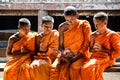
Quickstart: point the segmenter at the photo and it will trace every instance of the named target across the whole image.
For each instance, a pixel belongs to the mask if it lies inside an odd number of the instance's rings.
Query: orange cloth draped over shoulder
[[[31,52],[26,54],[22,54],[15,56],[11,58],[10,59],[6,64],[4,68],[4,80],[33,80],[29,77],[31,76],[29,73],[29,69],[28,69],[31,62],[31,54],[32,56],[34,49],[35,51],[34,42],[35,44],[35,39],[33,33],[30,33],[26,36],[25,36],[15,43],[13,45],[12,51],[16,51],[21,49],[21,46],[23,46],[27,48],[27,49],[31,51]]]
[[[40,41],[40,43],[44,44],[48,49],[48,50],[45,54],[50,57],[50,58],[52,62],[57,58],[53,55],[55,55],[55,51],[54,53],[55,49],[58,50],[58,38],[59,34],[57,30],[52,30],[51,33],[50,33],[42,38]]]
[[[82,73],[83,77],[81,77],[85,80],[104,80],[102,75],[103,75],[104,70],[108,67],[113,65],[115,61],[116,58],[120,57],[120,36],[115,32],[108,29],[105,33],[102,34],[95,38],[95,43],[99,43],[104,47],[109,50],[112,50],[111,56],[107,55],[109,54],[101,51],[93,52],[92,53],[90,60],[87,62],[86,63],[83,68],[82,72],[83,74]]]
[[[49,80],[50,75],[51,61],[55,59],[56,57],[53,55],[55,54],[54,49],[58,50],[58,35],[59,35],[57,30],[53,30],[52,32],[47,35],[43,36],[41,40],[40,39],[40,43],[44,44],[44,47],[45,45],[48,49],[49,50],[45,53],[40,53],[39,57],[38,55],[37,58],[31,63],[30,72],[32,76],[31,75],[32,80]]]
[[[84,60],[87,60],[90,56],[88,48],[89,44],[91,29],[88,21],[84,20],[76,20],[76,22],[71,26],[70,26],[68,30],[64,32],[64,48],[69,48],[73,51],[75,55],[80,52],[81,53],[82,53],[84,57],[81,58],[74,62],[69,66],[69,63],[66,63],[62,65],[59,66],[61,66],[60,70],[54,69],[56,70],[51,71],[50,80],[81,80],[81,67],[83,64]]]

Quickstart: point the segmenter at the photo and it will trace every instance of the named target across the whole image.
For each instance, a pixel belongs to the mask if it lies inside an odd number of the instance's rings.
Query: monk
[[[58,62],[56,68],[54,65],[55,69],[52,69],[50,77],[50,80],[81,80],[81,68],[85,60],[86,61],[90,56],[89,51],[88,47],[89,48],[90,35],[91,31],[90,25],[88,21],[84,20],[79,20],[77,19],[79,16],[75,7],[71,6],[69,6],[64,9],[64,16],[66,21],[61,24],[60,23],[59,30],[59,53],[57,57],[58,57]]]
[[[94,15],[93,20],[96,30],[96,31],[93,32],[91,36],[90,46],[90,50],[92,54],[89,61],[85,63],[82,69],[82,78],[85,80],[104,80],[103,75],[104,70],[108,67],[113,65],[115,62],[116,58],[119,58],[120,56],[120,38],[119,34],[118,34],[114,31],[111,30],[107,28],[108,20],[108,15],[106,13],[102,12],[98,12],[98,13]],[[89,75],[90,74],[92,75]]]
[[[49,74],[50,72],[52,61],[53,63],[56,58],[58,53],[57,54],[58,46],[58,38],[59,34],[57,30],[53,30],[54,19],[50,16],[45,16],[43,17],[42,18],[42,22],[41,27],[43,28],[43,32],[39,33],[36,37],[36,51],[38,56],[36,56],[34,61],[31,64],[30,72],[32,76],[32,80],[49,80],[50,74]]]
[[[20,20],[19,18],[18,27],[18,32],[14,34],[11,36],[10,37],[8,41],[8,44],[6,52],[7,57],[11,58],[10,59],[6,64],[4,68],[4,75],[3,79],[6,80],[33,80],[30,77],[30,76],[28,68],[32,60],[32,56],[35,52],[33,51],[35,51],[35,47],[34,45],[35,41],[34,34],[32,33],[30,33],[30,28],[31,24],[29,20],[26,18],[21,18]]]

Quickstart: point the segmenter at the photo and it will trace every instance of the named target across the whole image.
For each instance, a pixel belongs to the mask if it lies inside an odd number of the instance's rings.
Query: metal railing
[[[107,3],[120,2],[120,0],[0,0],[0,2],[6,3],[4,2],[9,3]]]

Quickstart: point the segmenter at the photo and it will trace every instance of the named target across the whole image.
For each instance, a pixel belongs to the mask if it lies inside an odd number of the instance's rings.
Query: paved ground
[[[107,80],[120,80],[120,72],[104,72],[104,79]]]
[[[4,72],[0,72],[0,80],[4,80],[1,78],[3,77],[2,73]]]
[[[120,80],[120,72],[105,72],[104,75],[105,80]],[[0,80],[4,80],[2,78],[3,76],[3,74],[2,76],[3,72],[0,72]]]

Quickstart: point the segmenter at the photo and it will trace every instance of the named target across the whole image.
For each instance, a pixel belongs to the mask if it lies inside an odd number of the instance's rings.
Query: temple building
[[[17,29],[18,19],[22,17],[26,17],[26,18],[30,19],[32,25],[31,29],[32,31],[36,31],[40,32],[40,30],[41,18],[46,15],[48,15],[53,16],[53,17],[55,20],[54,28],[57,29],[59,24],[64,21],[63,12],[64,8],[67,6],[71,5],[77,8],[80,15],[79,19],[87,19],[90,23],[93,31],[94,29],[94,27],[92,19],[94,14],[98,12],[102,11],[106,12],[109,16],[109,20],[108,27],[113,30],[118,31],[120,31],[120,0],[0,0],[0,30],[11,29]]]

